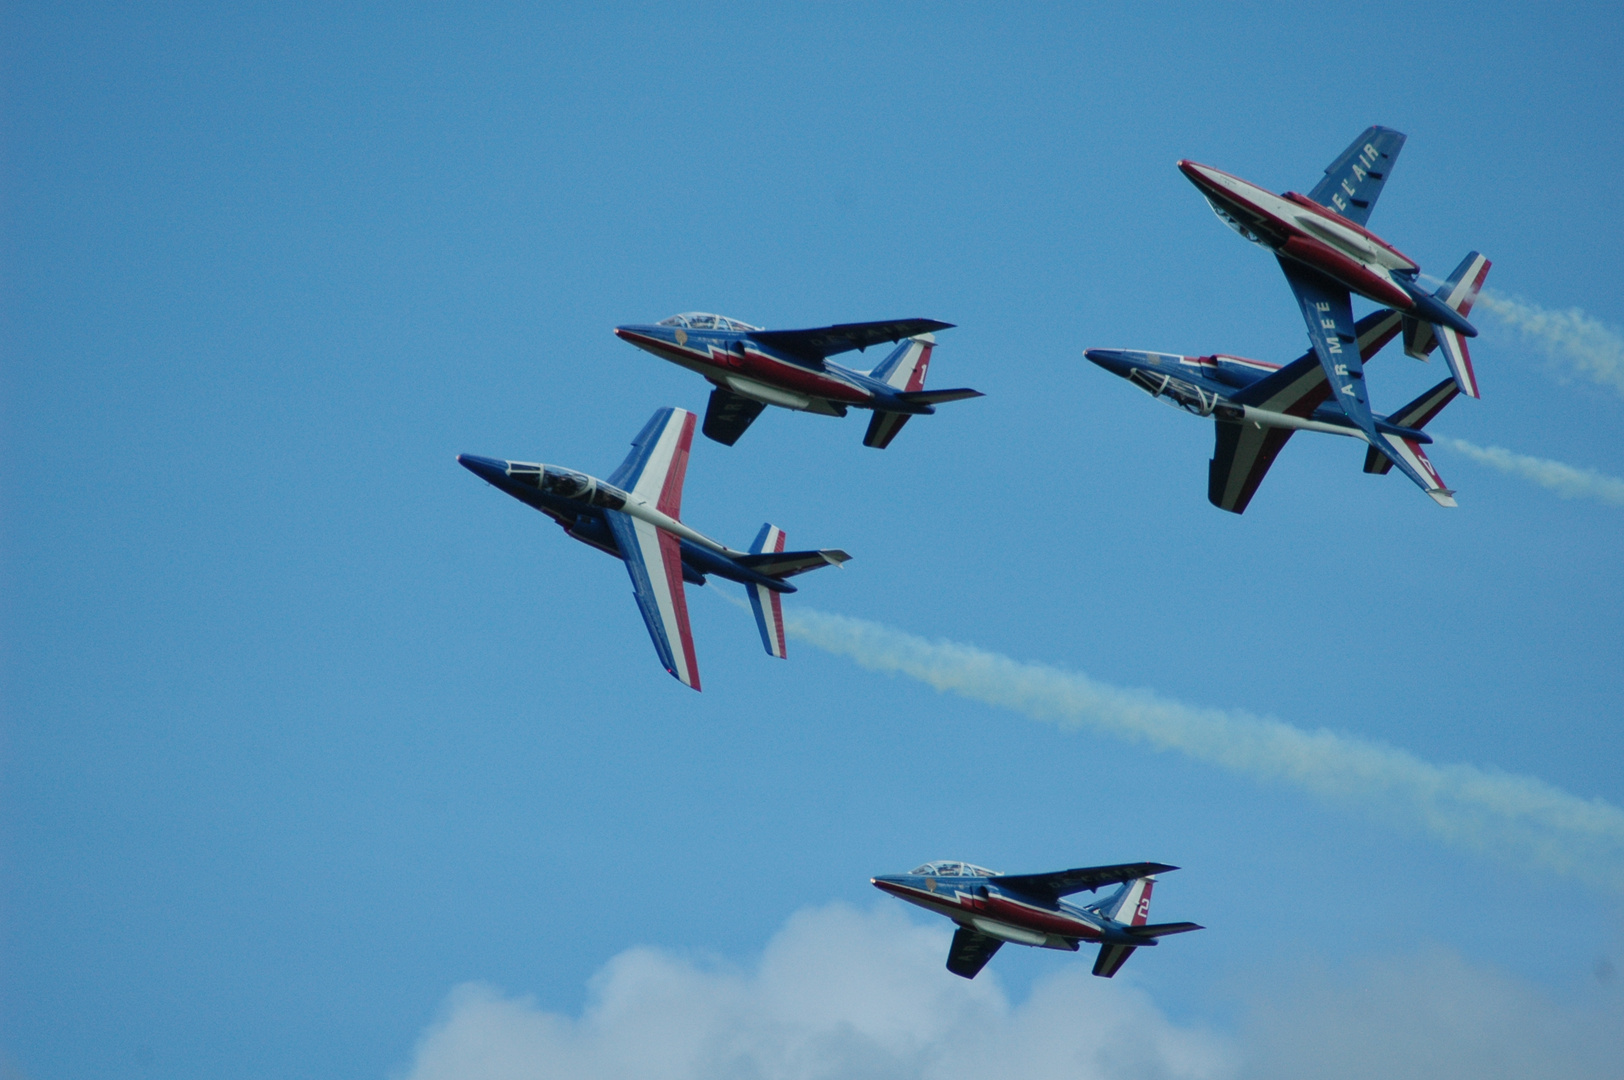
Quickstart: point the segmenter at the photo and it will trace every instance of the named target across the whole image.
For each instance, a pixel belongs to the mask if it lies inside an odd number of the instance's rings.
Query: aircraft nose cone
[[[471,472],[490,483],[496,484],[506,479],[507,473],[507,461],[467,454],[457,456],[457,462]]]
[[[1121,351],[1108,349],[1087,349],[1084,354],[1086,358],[1109,371],[1120,375],[1125,374],[1130,370],[1132,366]]]

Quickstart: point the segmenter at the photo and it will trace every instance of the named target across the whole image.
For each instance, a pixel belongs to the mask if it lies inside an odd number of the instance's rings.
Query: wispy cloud
[[[1567,371],[1574,372],[1624,395],[1624,335],[1577,308],[1560,311],[1547,309],[1521,299],[1485,290],[1478,296],[1477,305],[1540,344],[1551,358],[1559,361]]]
[[[1520,454],[1495,446],[1483,447],[1458,438],[1438,436],[1436,441],[1481,463],[1528,479],[1552,491],[1562,498],[1587,498],[1618,506],[1624,506],[1624,479],[1552,460]]]
[[[1249,776],[1289,784],[1321,798],[1423,829],[1444,842],[1520,862],[1530,862],[1624,891],[1624,811],[1600,799],[1583,799],[1535,778],[1467,765],[1434,765],[1403,750],[1323,729],[1306,730],[1278,720],[1238,711],[1195,707],[1147,691],[1118,688],[1073,671],[1019,661],[969,645],[922,638],[876,623],[802,609],[786,617],[787,629],[798,639],[871,670],[906,676],[946,692],[1069,728],[1084,728],[1175,752]]]
[[[1624,995],[1605,993],[1559,1003],[1497,969],[1469,963],[1439,948],[1329,968],[1294,951],[1288,966],[1230,976],[1221,986],[1222,997],[1242,1004],[1239,1028],[1233,1035],[1169,1017],[1138,984],[1137,972],[1178,970],[1182,956],[1173,943],[1134,960],[1109,982],[1090,975],[1088,955],[1045,954],[1047,971],[1023,1001],[1011,1000],[998,979],[1003,956],[971,983],[943,971],[950,927],[912,923],[902,905],[889,902],[866,911],[839,904],[797,912],[749,964],[701,963],[666,950],[640,947],[616,955],[591,981],[581,1014],[564,1014],[476,983],[457,988],[420,1041],[402,1080],[622,1080],[811,1080],[885,1078],[1068,1080],[1283,1080],[1382,1077],[1386,1080],[1500,1080],[1543,1075],[1585,1080],[1615,1077],[1624,1054]]]

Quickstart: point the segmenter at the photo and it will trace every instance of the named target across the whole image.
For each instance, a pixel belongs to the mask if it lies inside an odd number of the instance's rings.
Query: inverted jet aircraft
[[[1359,136],[1325,171],[1324,179],[1306,196],[1291,191],[1280,196],[1219,170],[1182,159],[1177,166],[1205,197],[1218,217],[1248,240],[1273,250],[1299,303],[1311,340],[1345,414],[1376,443],[1377,429],[1371,413],[1360,358],[1350,346],[1355,338],[1350,291],[1403,314],[1406,352],[1423,360],[1433,341],[1440,343],[1460,391],[1474,398],[1480,393],[1465,339],[1478,333],[1465,318],[1471,303],[1452,304],[1421,286],[1419,265],[1364,227],[1406,138],[1402,133],[1374,125]],[[1482,258],[1458,284],[1474,294],[1490,264]]]
[[[737,551],[694,530],[680,520],[680,503],[696,417],[683,409],[659,409],[634,440],[630,454],[606,480],[557,466],[460,455],[457,461],[480,478],[555,520],[570,537],[625,561],[635,597],[663,667],[696,692],[700,686],[683,582],[704,585],[710,573],[745,585],[766,652],[783,659],[787,654],[780,595],[798,591],[784,579],[813,569],[845,563],[850,557],[841,550],[786,552],[786,533],[771,524],[764,525],[748,551]]]
[[[1441,506],[1457,505],[1422,447],[1433,440],[1422,430],[1460,391],[1454,378],[1446,379],[1389,416],[1371,415],[1369,427],[1356,423],[1344,408],[1346,398],[1332,395],[1326,369],[1313,350],[1284,367],[1223,354],[1195,356],[1117,349],[1088,349],[1084,356],[1156,397],[1199,416],[1213,416],[1216,429],[1215,453],[1209,464],[1209,501],[1219,508],[1242,514],[1278,454],[1295,431],[1307,430],[1360,438],[1367,443],[1365,472],[1385,475],[1395,464]],[[1367,361],[1399,333],[1405,317],[1391,310],[1380,310],[1354,324],[1348,354]],[[1469,307],[1484,277],[1477,269],[1482,257],[1472,252],[1435,294],[1447,307]]]
[[[1191,922],[1148,924],[1148,914],[1155,876],[1178,868],[1158,863],[1141,863],[1071,869],[1052,873],[1007,875],[958,861],[937,861],[923,864],[907,874],[873,877],[870,882],[885,892],[952,919],[957,925],[946,966],[951,973],[972,980],[1005,942],[1076,952],[1083,944],[1100,945],[1092,974],[1109,978],[1117,972],[1137,948],[1156,945],[1160,937],[1204,928]],[[1084,891],[1095,891],[1110,884],[1121,886],[1109,895],[1085,906],[1067,902],[1060,898]]]
[[[653,325],[628,325],[615,328],[615,335],[655,355],[702,374],[713,386],[702,430],[708,438],[732,446],[767,405],[841,417],[851,408],[871,409],[874,413],[864,438],[865,446],[884,449],[912,416],[933,414],[935,404],[983,396],[973,389],[924,390],[924,384],[935,341],[933,332],[953,325],[925,318],[836,325],[804,330],[768,330],[718,315],[694,312],[673,316]],[[890,342],[901,342],[879,365],[865,373],[827,361],[829,356]]]

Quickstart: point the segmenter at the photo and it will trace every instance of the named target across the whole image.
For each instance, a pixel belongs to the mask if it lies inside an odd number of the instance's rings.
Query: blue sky
[[[1529,1025],[1570,1034],[1553,1051],[1574,1075],[1602,1075],[1624,1027],[1624,906],[1596,883],[1442,842],[1417,822],[1086,730],[1069,732],[794,643],[787,664],[764,657],[749,617],[704,589],[689,590],[705,693],[685,691],[656,664],[621,569],[456,467],[457,452],[558,462],[606,475],[655,407],[703,408],[704,383],[614,339],[610,327],[700,308],[774,327],[913,315],[947,319],[930,378],[989,394],[914,423],[882,454],[861,447],[862,423],[769,411],[737,446],[695,445],[683,516],[733,544],[771,519],[797,544],[845,547],[854,562],[810,577],[790,605],[874,621],[1204,707],[1250,711],[1624,805],[1619,506],[1557,494],[1445,446],[1433,458],[1462,505],[1442,511],[1399,477],[1365,477],[1355,445],[1298,437],[1240,519],[1204,500],[1212,433],[1082,360],[1089,345],[1295,358],[1306,337],[1276,265],[1217,223],[1173,162],[1190,156],[1276,189],[1302,189],[1370,122],[1410,135],[1371,226],[1438,275],[1474,247],[1495,260],[1488,287],[1549,312],[1579,309],[1614,350],[1624,321],[1612,181],[1624,168],[1624,19],[1610,6],[1301,7],[709,6],[254,8],[17,5],[4,12],[3,419],[4,685],[0,1065],[22,1077],[476,1075],[459,1046],[516,1046],[517,1076],[565,1059],[522,1033],[581,1023],[573,1072],[616,1074],[597,1049],[681,1024],[626,986],[711,1002],[725,1030],[821,1032],[804,1007],[741,1020],[727,1004],[793,987],[897,1017],[891,1074],[938,1059],[941,1011],[986,1009],[987,1042],[950,1045],[964,1062],[1046,1015],[1112,1017],[1170,1049],[1152,1075],[1332,1075],[1405,1046],[1471,1047]],[[1209,925],[1094,981],[1080,958],[1012,948],[964,987],[938,968],[944,929],[888,907],[866,878],[943,856],[1019,871],[1145,858],[1182,865],[1157,891],[1158,914]],[[1554,345],[1485,312],[1474,350],[1485,397],[1450,405],[1439,433],[1620,477],[1619,394]],[[1369,367],[1374,404],[1394,408],[1442,376],[1391,349]],[[800,969],[810,935],[872,980]],[[1358,1002],[1418,1002],[1398,1025],[1363,1026]],[[1483,1066],[1465,1054],[1426,1063],[1435,1077]],[[1105,1054],[1099,1076],[1140,1068]]]

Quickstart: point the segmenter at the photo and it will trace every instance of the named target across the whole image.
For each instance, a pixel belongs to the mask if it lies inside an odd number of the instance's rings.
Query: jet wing
[[[733,446],[766,407],[765,403],[736,394],[722,387],[716,387],[711,393],[704,421],[703,432],[706,437],[727,446]]]
[[[1289,428],[1259,428],[1255,425],[1216,419],[1215,450],[1209,465],[1209,502],[1218,507],[1238,514],[1244,511],[1276,457],[1293,433]],[[1306,418],[1330,396],[1330,387],[1316,350],[1312,350],[1287,366],[1230,396],[1235,403]],[[1403,316],[1385,309],[1362,318],[1354,327],[1360,359],[1369,359],[1399,332]]]
[[[851,558],[848,554],[837,548],[823,550],[787,552],[768,552],[733,556],[733,561],[758,573],[780,579],[793,576],[829,565],[839,566]]]
[[[619,548],[631,579],[635,598],[661,662],[667,671],[686,685],[696,690],[700,689],[698,672],[683,583],[680,543],[677,537],[646,522],[612,510],[605,510],[605,516]]]
[[[667,406],[657,411],[633,441],[631,452],[608,479],[609,483],[641,498],[673,518],[680,518],[680,502],[696,419],[693,413]]]
[[[788,354],[812,366],[821,368],[824,357],[855,349],[862,350],[872,345],[899,341],[920,334],[950,328],[955,325],[929,319],[918,318],[864,323],[840,324],[820,328],[799,330],[763,330],[749,332],[748,338]]]
[[[1365,225],[1406,138],[1404,134],[1385,127],[1372,126],[1360,135],[1325,171],[1325,176],[1309,194],[1309,198],[1361,226]]]
[[[1350,293],[1346,287],[1313,270],[1282,258],[1279,262],[1299,303],[1312,344],[1329,384],[1330,395],[1345,414],[1375,443],[1376,431],[1366,389],[1357,331],[1353,320]]]
[[[961,925],[955,932],[946,966],[950,972],[968,979],[974,978],[1000,948],[1003,942],[998,939]]]
[[[1080,868],[1050,873],[1023,875],[1001,875],[991,879],[997,886],[1025,894],[1034,898],[1052,902],[1062,896],[1124,882],[1154,874],[1179,869],[1169,865],[1147,862]]]

